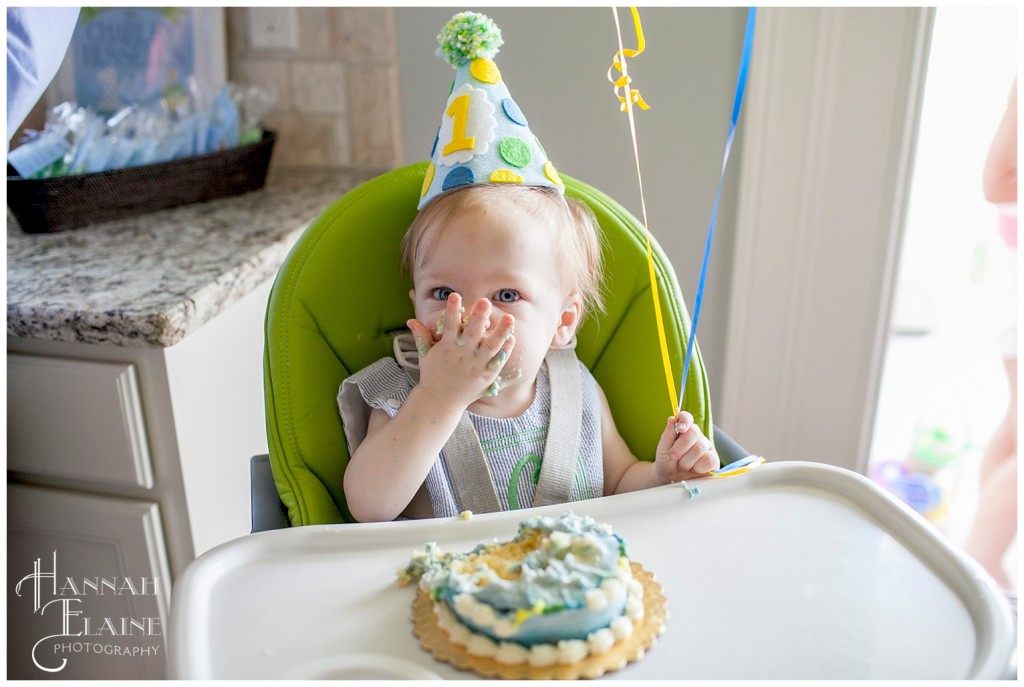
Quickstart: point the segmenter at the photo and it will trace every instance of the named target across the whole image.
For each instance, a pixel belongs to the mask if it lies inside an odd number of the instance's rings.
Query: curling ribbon
[[[620,110],[627,112],[630,129],[640,195],[642,213],[645,230],[647,256],[656,323],[667,386],[670,406],[678,414],[675,391],[675,376],[672,370],[668,348],[653,257],[646,206],[644,196],[633,109],[634,104],[645,110],[650,109],[637,90],[627,88],[631,81],[628,75],[625,57],[633,57],[642,53],[646,47],[638,11],[635,6],[631,8],[638,45],[636,50],[623,48],[620,24],[616,7],[612,7],[618,40],[619,50],[613,57],[613,65],[608,71],[608,78],[613,83],[615,92],[621,103]],[[612,76],[612,69],[618,69],[623,75],[617,79]],[[625,88],[627,95],[619,95],[619,88]]]
[[[681,408],[685,392],[687,376],[700,314],[707,271],[725,172],[735,134],[745,88],[752,47],[757,8],[751,7],[748,11],[748,15],[744,41],[738,76],[730,126],[724,152],[720,175],[714,200],[706,241],[700,276],[694,304],[694,311],[684,361],[679,396],[679,402],[677,408]]]
[[[618,20],[617,8],[613,7],[616,23],[617,32],[619,32],[619,50],[613,57],[613,63],[608,72],[608,79],[613,83],[616,96],[620,102],[620,111],[626,111],[631,104],[636,104],[643,110],[647,110],[651,107],[645,102],[637,89],[628,89],[631,80],[626,70],[625,57],[635,57],[645,52],[645,41],[637,7],[630,7],[637,39],[637,49],[623,49]],[[623,75],[616,79],[612,75],[613,68],[617,70]],[[624,89],[624,95],[619,94],[619,89]]]

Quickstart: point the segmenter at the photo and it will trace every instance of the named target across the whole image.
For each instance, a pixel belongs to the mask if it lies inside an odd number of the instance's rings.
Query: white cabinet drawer
[[[149,502],[84,494],[9,483],[7,493],[8,516],[7,547],[7,618],[8,622],[7,677],[11,679],[159,679],[165,675],[165,641],[171,585],[158,506]]]
[[[8,469],[33,474],[66,478],[107,485],[152,487],[152,472],[148,445],[134,366],[130,364],[86,361],[12,354],[7,357],[8,390],[7,405]]]

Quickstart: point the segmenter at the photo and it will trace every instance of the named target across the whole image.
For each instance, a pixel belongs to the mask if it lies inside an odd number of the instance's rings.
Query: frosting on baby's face
[[[460,294],[464,308],[470,310],[480,298],[488,299],[491,304],[490,327],[494,328],[506,312],[514,318],[515,346],[504,366],[496,400],[517,386],[526,385],[532,398],[532,386],[545,355],[551,346],[564,346],[572,339],[579,316],[578,298],[568,293],[554,235],[547,223],[511,204],[499,206],[475,205],[460,211],[444,226],[415,271],[412,295],[417,319],[441,334],[448,325],[444,318],[447,297],[454,292]]]

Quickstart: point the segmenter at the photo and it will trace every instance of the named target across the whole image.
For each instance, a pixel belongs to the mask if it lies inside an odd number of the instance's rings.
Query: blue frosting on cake
[[[462,623],[472,630],[498,641],[511,641],[527,646],[539,643],[555,643],[564,639],[585,639],[593,632],[607,627],[625,612],[629,585],[632,578],[625,543],[609,526],[569,511],[556,518],[539,516],[521,521],[516,537],[507,541],[482,543],[467,554],[441,553],[432,544],[410,564],[405,573],[420,577],[420,583],[437,603],[445,604]]]

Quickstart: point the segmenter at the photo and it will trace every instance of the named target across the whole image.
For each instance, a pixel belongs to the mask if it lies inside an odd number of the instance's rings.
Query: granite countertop
[[[262,283],[275,276],[292,245],[311,220],[344,192],[379,174],[381,170],[272,170],[264,189],[243,195],[179,207],[53,234],[27,234],[7,211],[7,332],[14,337],[138,347],[167,347],[175,344]]]

